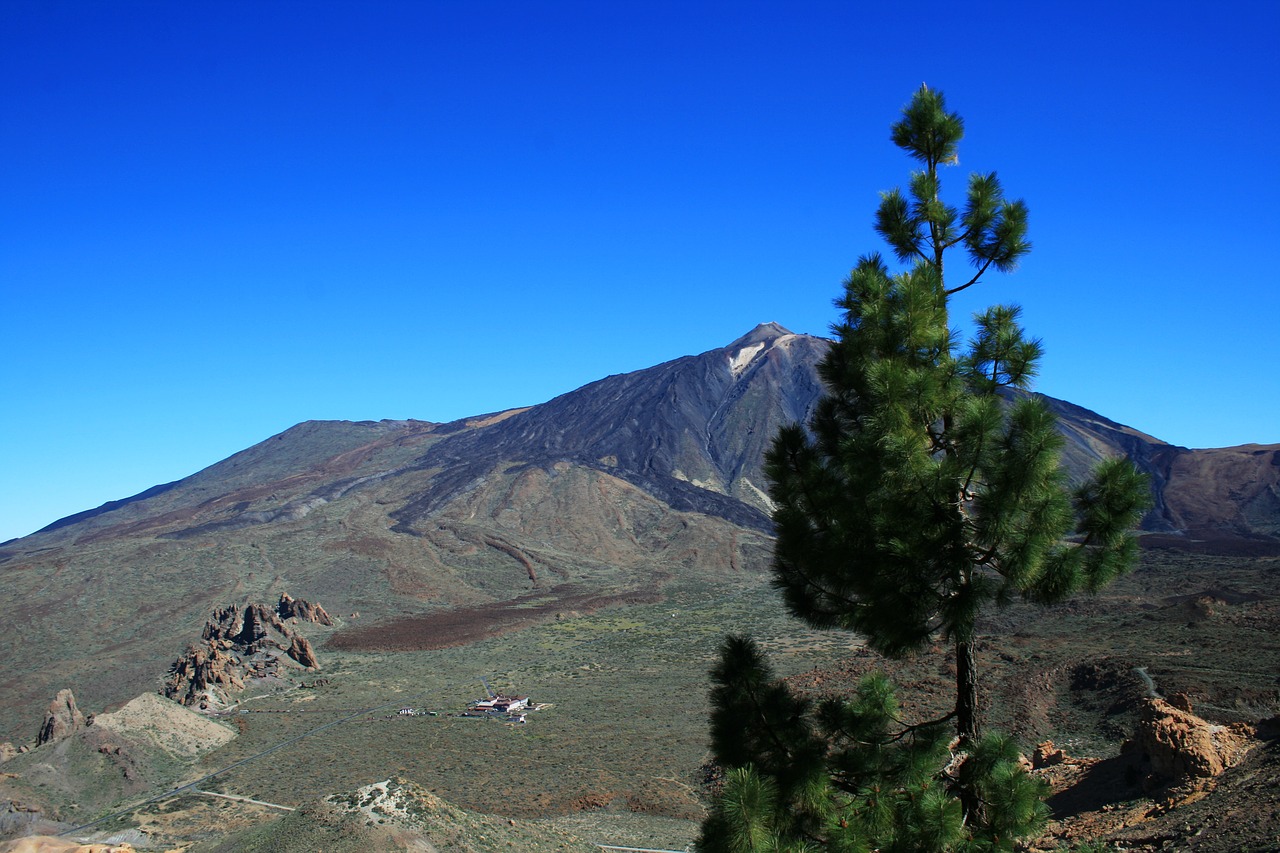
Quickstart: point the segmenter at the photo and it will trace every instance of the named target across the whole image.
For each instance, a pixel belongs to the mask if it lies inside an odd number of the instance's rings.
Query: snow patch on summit
[[[765,341],[743,348],[730,357],[730,368],[732,373],[735,378],[739,377],[742,373],[755,359],[765,349]]]

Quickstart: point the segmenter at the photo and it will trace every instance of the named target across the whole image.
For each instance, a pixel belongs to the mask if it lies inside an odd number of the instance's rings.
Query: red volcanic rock
[[[1033,767],[1037,769],[1062,764],[1068,759],[1063,750],[1056,748],[1051,740],[1047,740],[1037,746],[1031,759]]]
[[[279,616],[284,619],[293,618],[329,626],[333,625],[332,619],[321,605],[298,599],[294,599],[286,593],[282,593],[277,609]]]
[[[239,659],[216,645],[211,643],[203,645],[191,645],[184,654],[172,665],[163,691],[166,697],[188,706],[196,704],[216,685],[225,688],[243,689],[244,683]]]
[[[287,639],[291,633],[275,610],[261,604],[246,604],[242,610],[232,607],[215,610],[211,618],[206,624],[202,634],[202,640],[227,648],[233,646],[246,654],[253,654],[272,642],[273,630]]]
[[[311,644],[306,638],[295,634],[292,638],[292,642],[287,652],[288,656],[307,668],[314,669],[318,668],[319,664]]]
[[[85,726],[85,718],[76,705],[72,690],[63,688],[51,703],[37,740],[37,746],[62,739]]]
[[[1254,731],[1252,727],[1241,724],[1226,726],[1213,724],[1187,710],[1183,710],[1162,699],[1146,699],[1140,721],[1133,741],[1149,762],[1154,776],[1176,782],[1213,778],[1241,759],[1249,748]]]
[[[283,652],[302,666],[311,669],[319,668],[318,658],[310,642],[295,632],[284,619],[296,618],[327,625],[333,624],[331,618],[320,605],[294,599],[285,593],[276,608],[250,603],[241,607],[233,606],[215,610],[203,629],[201,643],[192,645],[170,668],[163,694],[185,705],[204,707],[214,701],[227,701],[229,691],[244,689],[246,679],[279,675]]]

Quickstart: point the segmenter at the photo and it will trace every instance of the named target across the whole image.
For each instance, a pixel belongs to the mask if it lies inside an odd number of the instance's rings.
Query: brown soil
[[[546,591],[538,591],[512,600],[454,609],[432,614],[397,618],[374,625],[344,629],[330,636],[324,647],[337,650],[387,652],[433,650],[462,646],[522,629],[542,621],[570,614],[579,615],[610,607],[657,603],[663,596],[655,590],[633,590],[615,594],[585,593],[577,585],[563,584]]]

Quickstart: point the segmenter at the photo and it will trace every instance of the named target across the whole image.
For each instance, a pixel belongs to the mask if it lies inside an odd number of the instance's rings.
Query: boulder
[[[1241,760],[1251,745],[1255,730],[1245,724],[1216,725],[1163,699],[1150,697],[1144,701],[1133,744],[1150,765],[1152,775],[1161,780],[1178,783],[1216,777],[1229,767]]]
[[[1036,747],[1031,760],[1032,765],[1036,769],[1057,765],[1067,761],[1067,757],[1064,751],[1056,747],[1051,740],[1047,740]]]
[[[292,642],[287,652],[288,656],[303,666],[312,669],[318,668],[319,664],[312,646],[307,639],[295,633],[292,638]]]

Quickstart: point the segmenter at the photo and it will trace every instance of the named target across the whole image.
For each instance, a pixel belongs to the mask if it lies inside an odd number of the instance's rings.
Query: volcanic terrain
[[[923,713],[943,703],[952,665],[942,653],[887,664],[849,635],[806,630],[786,616],[767,582],[772,540],[762,454],[781,424],[806,420],[822,390],[815,370],[828,342],[765,323],[725,347],[595,382],[540,405],[449,422],[306,422],[182,480],[78,514],[0,548],[0,741],[10,741],[0,778],[0,830],[36,826],[131,832],[134,843],[224,845],[235,831],[261,834],[278,815],[291,827],[306,813],[351,830],[353,812],[402,790],[401,800],[480,833],[551,817],[527,838],[579,837],[629,846],[681,847],[691,835],[715,776],[706,766],[706,673],[725,632],[749,630],[763,642],[781,671],[814,693],[846,691],[867,668],[886,667],[903,683],[906,706]],[[1177,447],[1066,402],[1049,399],[1067,439],[1064,463],[1077,478],[1097,459],[1125,454],[1151,475],[1154,507],[1144,520],[1142,565],[1103,594],[1049,609],[1017,605],[987,620],[981,657],[992,723],[1015,733],[1028,751],[1050,738],[1080,772],[1056,771],[1059,837],[1107,836],[1153,846],[1166,836],[1197,850],[1263,849],[1280,844],[1274,796],[1257,789],[1278,767],[1271,719],[1280,709],[1280,628],[1274,578],[1280,553],[1280,445],[1198,450]],[[1185,699],[1209,725],[1254,727],[1237,764],[1198,788],[1153,772],[1125,742],[1133,740],[1150,693]],[[186,729],[185,718],[136,703],[173,683],[185,648],[203,643],[213,650],[189,661],[175,698],[191,695],[192,676],[220,653],[236,679],[203,682],[214,693],[203,722],[219,727],[185,752],[123,723],[146,711],[161,730]],[[491,684],[549,706],[519,725],[461,715]],[[84,721],[37,746],[44,711],[63,688],[71,688]],[[1201,803],[1264,803],[1263,813],[1243,837]],[[254,644],[235,646],[252,606],[280,622]],[[285,599],[321,604],[331,624],[268,610]],[[386,816],[385,838],[430,837],[419,818]]]

